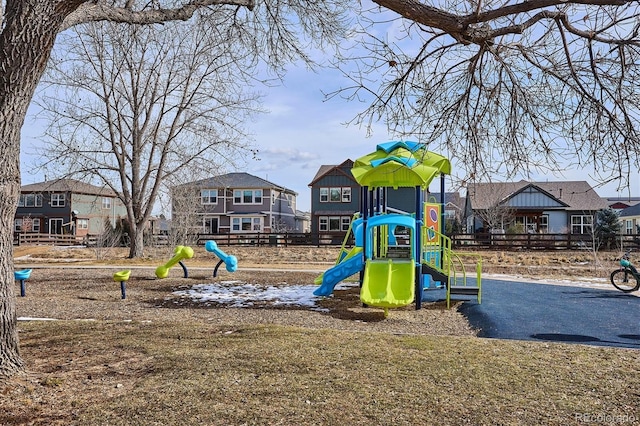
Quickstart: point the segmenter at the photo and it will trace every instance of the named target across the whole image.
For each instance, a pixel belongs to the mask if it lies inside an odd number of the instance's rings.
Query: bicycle
[[[611,283],[619,290],[623,292],[632,292],[640,289],[640,276],[635,266],[630,262],[629,257],[631,250],[627,250],[620,260],[620,267],[612,272],[610,276]]]

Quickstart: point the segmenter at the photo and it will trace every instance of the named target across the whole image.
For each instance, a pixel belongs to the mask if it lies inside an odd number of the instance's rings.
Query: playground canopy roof
[[[362,186],[367,186],[371,188],[382,187],[414,187],[419,186],[426,188],[438,174],[451,174],[451,165],[448,159],[438,154],[426,150],[426,146],[420,143],[407,141],[393,141],[377,145],[375,152],[366,155],[355,160],[354,165],[351,171],[357,182]]]

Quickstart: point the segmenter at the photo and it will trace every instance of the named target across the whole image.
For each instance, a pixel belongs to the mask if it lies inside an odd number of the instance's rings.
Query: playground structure
[[[206,251],[213,253],[220,258],[220,260],[214,269],[213,277],[217,277],[217,272],[222,263],[225,263],[227,272],[236,272],[238,264],[236,257],[232,255],[228,255],[223,251],[219,248],[216,242],[212,240],[208,240],[205,244]]]
[[[183,270],[184,276],[186,278],[188,278],[188,271],[182,260],[192,258],[194,254],[193,248],[186,246],[177,246],[174,251],[174,255],[167,263],[156,268],[155,273],[157,278],[167,278],[170,268],[179,263]]]
[[[438,154],[426,150],[425,145],[414,142],[389,142],[377,145],[376,151],[355,160],[351,173],[362,188],[360,211],[352,220],[348,233],[353,232],[355,244],[353,248],[346,250],[346,236],[335,265],[317,278],[315,282],[320,285],[313,293],[317,296],[329,296],[340,281],[360,272],[360,298],[364,305],[383,308],[386,317],[389,309],[408,305],[415,301],[416,310],[421,308],[424,290],[445,287],[447,305],[449,309],[452,296],[473,296],[481,303],[481,260],[476,256],[476,275],[472,278],[467,276],[461,255],[452,252],[450,239],[443,234],[442,226],[444,222],[444,175],[451,173],[451,166],[449,160]],[[406,188],[415,188],[415,211],[406,213],[388,212],[386,201],[388,188]],[[439,203],[428,203],[423,200],[423,192],[438,175],[441,179],[440,186],[443,199]],[[401,243],[399,238],[400,234],[409,238]]]
[[[32,269],[23,269],[25,270],[14,271],[14,278],[20,282],[21,293],[21,297],[25,297],[26,295],[26,280],[29,279],[30,275],[31,275]]]

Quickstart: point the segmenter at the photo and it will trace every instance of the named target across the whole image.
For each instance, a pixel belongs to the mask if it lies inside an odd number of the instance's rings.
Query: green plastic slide
[[[371,306],[387,308],[393,308],[405,306],[413,302],[415,297],[415,266],[413,261],[390,259],[382,259],[378,260],[367,260],[366,262],[363,281],[360,296],[361,301],[367,305]]]

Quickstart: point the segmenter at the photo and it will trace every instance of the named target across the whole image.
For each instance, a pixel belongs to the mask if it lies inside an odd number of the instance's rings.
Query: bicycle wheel
[[[625,292],[631,292],[636,290],[639,288],[640,284],[635,276],[627,269],[619,269],[612,272],[610,277],[612,285],[619,290]]]

